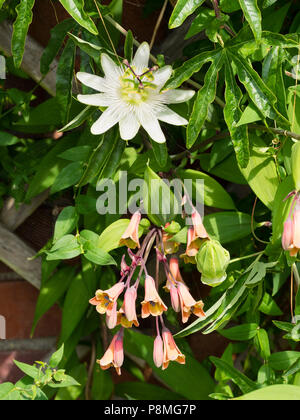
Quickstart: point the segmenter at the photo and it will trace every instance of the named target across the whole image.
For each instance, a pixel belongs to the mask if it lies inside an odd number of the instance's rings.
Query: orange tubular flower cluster
[[[199,250],[201,245],[205,240],[209,240],[210,238],[203,224],[202,219],[199,213],[195,209],[192,216],[193,227],[190,227],[188,231],[186,252],[180,256],[183,258],[185,263],[189,263],[196,264],[195,256],[196,256]]]
[[[113,338],[108,348],[103,356],[98,362],[103,371],[113,366],[119,375],[121,374],[121,367],[124,361],[123,338],[125,328],[139,327],[138,315],[136,307],[138,295],[138,289],[143,274],[145,275],[144,294],[144,299],[141,303],[141,311],[139,316],[144,319],[153,316],[156,320],[157,337],[154,342],[153,357],[155,365],[165,370],[168,366],[170,361],[176,361],[181,364],[185,364],[185,357],[178,348],[170,331],[164,325],[163,314],[169,309],[159,295],[158,287],[159,283],[159,265],[163,264],[167,279],[165,289],[170,292],[172,307],[177,312],[181,312],[183,324],[187,322],[192,313],[199,317],[205,317],[202,301],[196,302],[182,278],[180,273],[178,259],[173,257],[168,260],[164,246],[163,232],[157,228],[150,229],[140,247],[138,236],[138,232],[141,215],[138,211],[132,217],[130,224],[119,241],[131,248],[134,244],[140,248],[135,255],[129,247],[127,251],[131,261],[131,265],[127,265],[124,254],[121,262],[120,281],[108,290],[97,290],[95,296],[90,300],[90,304],[94,306],[99,314],[106,314],[106,324],[110,330],[117,326],[121,327],[119,331]],[[157,244],[156,249],[157,267],[156,280],[148,274],[146,263],[155,239]],[[194,224],[194,231],[203,238],[209,238],[204,228],[201,228],[198,215],[194,213],[193,218]],[[132,285],[133,275],[138,268],[139,272]],[[124,291],[123,303],[118,301]]]

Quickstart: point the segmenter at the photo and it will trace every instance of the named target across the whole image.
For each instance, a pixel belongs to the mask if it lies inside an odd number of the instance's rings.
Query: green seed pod
[[[212,287],[218,286],[220,284],[227,278],[226,270],[230,261],[230,255],[228,251],[222,247],[222,246],[218,241],[214,240],[208,240],[203,243],[198,252],[196,256],[196,259],[198,271],[202,273],[202,277],[201,279],[202,283],[206,284]]]
[[[300,141],[298,141],[293,145],[292,150],[292,172],[295,184],[296,190],[299,191],[300,191]]]

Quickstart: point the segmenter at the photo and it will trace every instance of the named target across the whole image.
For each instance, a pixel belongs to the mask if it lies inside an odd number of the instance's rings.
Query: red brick
[[[6,329],[7,339],[22,339],[29,338],[34,317],[36,303],[37,301],[39,292],[32,286],[28,282],[20,280],[18,281],[0,282],[0,314],[6,318]],[[59,335],[61,320],[61,311],[59,307],[55,305],[40,321],[35,332],[35,337],[54,337]]]

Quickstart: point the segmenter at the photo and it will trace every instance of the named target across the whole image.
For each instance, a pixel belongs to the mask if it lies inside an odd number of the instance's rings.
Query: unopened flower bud
[[[164,353],[163,345],[163,341],[160,335],[158,335],[155,340],[154,342],[153,355],[154,364],[159,368],[161,367],[163,363]]]
[[[208,240],[202,244],[196,257],[197,267],[202,274],[201,282],[210,286],[214,287],[222,283],[227,277],[226,270],[230,261],[230,255],[228,251],[222,247],[222,246],[218,241],[214,240]]]

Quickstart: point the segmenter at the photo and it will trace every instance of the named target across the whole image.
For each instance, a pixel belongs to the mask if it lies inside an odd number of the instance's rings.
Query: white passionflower
[[[160,68],[148,68],[150,53],[149,45],[145,42],[139,47],[131,64],[125,62],[118,67],[107,54],[101,54],[101,62],[105,77],[101,77],[82,72],[77,73],[78,80],[87,86],[101,93],[86,95],[78,95],[78,100],[82,103],[94,106],[107,108],[93,125],[91,129],[92,134],[97,135],[102,134],[119,122],[121,138],[125,140],[129,140],[135,137],[141,125],[153,140],[159,143],[165,143],[165,137],[158,120],[174,125],[185,125],[189,122],[167,107],[166,104],[172,104],[181,103],[191,99],[195,92],[190,90],[183,90],[179,89],[161,91],[172,73],[172,66],[167,66]]]

